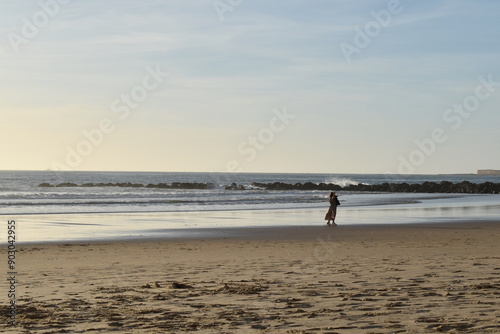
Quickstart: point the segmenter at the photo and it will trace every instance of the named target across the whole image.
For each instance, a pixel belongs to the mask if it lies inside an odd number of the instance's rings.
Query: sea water
[[[328,192],[296,190],[274,191],[252,188],[252,182],[270,183],[274,182],[295,183],[333,183],[342,186],[361,183],[365,184],[396,183],[416,183],[449,181],[455,183],[466,181],[475,183],[500,182],[500,176],[466,175],[395,175],[373,174],[288,174],[266,173],[189,173],[115,172],[63,172],[41,171],[0,171],[0,214],[7,225],[7,220],[16,220],[21,241],[30,242],[121,238],[119,237],[167,236],[177,231],[188,229],[192,230],[216,227],[300,225],[323,224],[324,211],[328,208]],[[471,220],[497,220],[500,216],[500,195],[431,194],[399,193],[377,193],[337,191],[341,204],[337,221],[340,224],[360,224]],[[79,185],[87,183],[128,183],[151,184],[181,182],[211,183],[215,185],[212,189],[170,189],[138,187],[38,187],[42,183],[58,184],[68,182]],[[242,185],[247,190],[224,190],[231,183]],[[4,232],[0,229],[0,242],[5,243]]]

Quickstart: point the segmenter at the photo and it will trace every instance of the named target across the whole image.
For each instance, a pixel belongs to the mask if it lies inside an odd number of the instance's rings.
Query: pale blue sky
[[[285,1],[237,0],[129,1],[28,0],[0,3],[0,108],[2,116],[0,127],[0,169],[37,169],[183,171],[304,172],[349,173],[470,173],[479,168],[500,168],[500,2],[496,1],[414,1],[297,0]],[[448,109],[468,103],[468,110],[458,113]],[[347,61],[345,45],[357,48]],[[285,111],[291,116],[283,122],[275,115]],[[486,87],[479,77],[499,84]],[[121,97],[135,95],[128,106]],[[434,129],[442,129],[440,137],[432,138]],[[368,33],[362,46],[359,31]],[[157,82],[150,74],[160,71]],[[93,142],[83,131],[94,133]],[[98,127],[104,120],[106,133]],[[418,147],[416,139],[428,145]]]

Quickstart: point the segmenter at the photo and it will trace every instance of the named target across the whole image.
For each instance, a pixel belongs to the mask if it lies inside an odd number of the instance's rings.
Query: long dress
[[[330,206],[325,216],[325,220],[329,221],[330,220],[334,221],[336,216],[337,207],[336,196],[330,199]]]

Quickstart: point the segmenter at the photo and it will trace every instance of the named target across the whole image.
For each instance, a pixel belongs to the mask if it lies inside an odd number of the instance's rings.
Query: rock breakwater
[[[281,182],[266,183],[254,182],[251,185],[251,189],[256,189],[273,191],[294,190],[311,190],[334,191],[384,192],[423,193],[457,193],[480,194],[500,194],[500,183],[487,182],[478,184],[467,181],[456,183],[445,181],[441,182],[425,182],[420,184],[398,183],[366,184],[349,185],[343,187],[339,185],[331,183],[314,183],[310,182],[293,184]],[[214,189],[218,187],[214,183],[192,182],[175,182],[170,184],[164,183],[153,184],[125,183],[91,183],[77,184],[69,182],[56,184],[44,183],[39,184],[38,187],[121,187],[146,188],[175,189]],[[233,183],[224,187],[225,190],[248,190],[249,187]]]

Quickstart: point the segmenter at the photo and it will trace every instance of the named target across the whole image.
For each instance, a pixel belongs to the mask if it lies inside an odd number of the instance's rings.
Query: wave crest
[[[369,183],[364,183],[347,178],[331,177],[330,177],[325,180],[325,183],[329,184],[330,183],[341,186],[342,187],[346,187],[352,185],[359,185],[357,184],[369,185]]]

